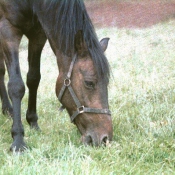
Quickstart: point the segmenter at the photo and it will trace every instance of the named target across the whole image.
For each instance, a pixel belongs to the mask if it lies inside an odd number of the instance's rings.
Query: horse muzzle
[[[112,142],[112,134],[108,135],[110,134],[104,134],[106,133],[102,134],[92,133],[88,133],[87,135],[83,135],[82,137],[82,141],[84,145],[97,146],[95,147],[102,146],[106,146],[108,145],[111,140]]]

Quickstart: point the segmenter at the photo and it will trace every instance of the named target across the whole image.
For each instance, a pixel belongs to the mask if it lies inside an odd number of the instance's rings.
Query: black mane
[[[44,16],[45,20],[49,20],[49,28],[53,29],[54,38],[56,38],[59,43],[58,44],[60,48],[59,48],[63,53],[67,54],[70,52],[75,52],[74,43],[74,39],[77,32],[77,31],[82,30],[85,43],[86,43],[89,53],[90,54],[96,68],[97,73],[99,77],[108,82],[109,80],[110,73],[108,61],[104,54],[99,42],[92,23],[86,10],[83,0],[44,0],[44,12],[46,15]],[[39,2],[43,4],[43,0],[39,0],[41,1]]]

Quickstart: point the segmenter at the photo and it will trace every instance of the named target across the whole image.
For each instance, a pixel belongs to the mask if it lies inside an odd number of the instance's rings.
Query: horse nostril
[[[101,141],[102,145],[106,145],[105,146],[107,145],[109,141],[108,136],[103,136],[102,140]]]
[[[107,146],[109,143],[109,137],[106,135],[100,136],[102,137],[98,136],[100,137],[96,137],[93,135],[87,135],[83,137],[83,140],[82,140],[85,145],[96,146],[101,146],[99,145]]]
[[[91,136],[89,134],[87,137],[86,135],[85,142],[87,145],[93,145],[93,141]]]

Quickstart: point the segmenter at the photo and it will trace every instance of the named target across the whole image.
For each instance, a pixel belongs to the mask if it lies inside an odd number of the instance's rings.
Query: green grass
[[[10,119],[0,113],[0,124],[1,128],[0,147],[0,175],[41,175],[55,174],[66,175],[130,175],[149,175],[174,174],[175,170],[175,65],[175,21],[170,21],[145,29],[123,29],[113,28],[96,30],[99,38],[107,37],[111,38],[106,54],[110,62],[112,73],[109,89],[109,101],[112,114],[114,130],[114,136],[113,141],[108,147],[96,148],[83,146],[80,141],[80,135],[74,125],[70,123],[70,119],[66,112],[60,113],[58,111],[59,103],[55,95],[55,84],[58,71],[55,58],[52,53],[48,44],[44,49],[41,68],[42,78],[38,93],[38,106],[39,122],[42,132],[37,132],[30,129],[25,119],[25,111],[27,107],[27,89],[22,105],[22,118],[25,130],[25,140],[30,148],[26,152],[19,156],[9,152],[9,148],[12,141],[10,130],[12,123]],[[20,52],[20,56],[21,68],[24,81],[26,81],[27,65],[27,40],[24,38],[21,45]]]

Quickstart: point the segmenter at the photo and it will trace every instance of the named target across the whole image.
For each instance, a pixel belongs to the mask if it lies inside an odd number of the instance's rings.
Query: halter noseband
[[[91,108],[86,107],[82,105],[81,104],[74,91],[71,85],[71,78],[70,80],[72,73],[74,64],[76,60],[77,56],[77,54],[75,54],[70,65],[69,70],[66,77],[64,81],[64,83],[59,93],[58,98],[61,103],[61,100],[63,96],[66,89],[67,87],[77,107],[77,110],[73,112],[73,115],[69,118],[71,118],[71,122],[75,121],[74,120],[79,114],[84,113],[91,113],[102,114],[106,114],[111,115],[111,113],[109,109],[105,109]]]

